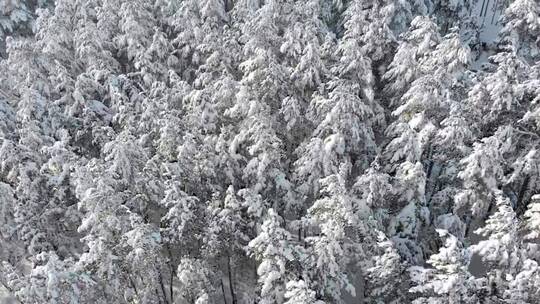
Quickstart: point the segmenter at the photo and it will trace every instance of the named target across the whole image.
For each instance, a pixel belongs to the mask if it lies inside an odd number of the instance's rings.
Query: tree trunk
[[[164,285],[162,273],[160,269],[158,269],[159,276],[158,278],[162,294],[163,294],[164,302],[164,303],[169,304],[167,297],[166,289]],[[171,300],[172,302],[172,297]]]
[[[221,279],[221,288],[223,296],[224,304],[227,304],[226,293],[225,295],[225,290],[223,282],[223,279]]]
[[[174,304],[173,286],[175,275],[176,275],[173,261],[173,256],[169,245],[167,244],[166,246],[167,252],[169,256],[170,277],[169,287],[169,291],[171,302],[171,304]]]
[[[234,290],[231,266],[231,259],[229,255],[227,258],[227,267],[228,271],[229,287],[230,291],[232,300],[232,304],[237,304],[237,302],[236,295]]]
[[[527,175],[524,180],[521,186],[519,191],[518,196],[516,203],[516,214],[519,216],[523,214],[525,211],[527,206],[528,205],[523,203],[523,200],[529,185],[530,180],[530,176]]]

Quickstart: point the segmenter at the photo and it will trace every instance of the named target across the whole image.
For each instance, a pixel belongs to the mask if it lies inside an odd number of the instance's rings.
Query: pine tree
[[[428,166],[432,167],[435,163],[432,159],[435,132],[443,119],[439,114],[450,109],[454,103],[453,89],[460,80],[465,69],[470,59],[470,49],[462,44],[457,34],[448,34],[432,51],[427,51],[426,55],[420,58],[417,78],[411,82],[406,92],[400,97],[400,105],[391,113],[397,118],[386,130],[386,136],[392,138],[386,147],[383,155],[388,161],[387,170],[395,170],[401,161],[417,162],[424,158],[429,162]],[[429,41],[423,42],[429,46]]]
[[[0,5],[0,56],[5,58],[6,44],[6,39],[8,36],[15,37],[20,37],[31,36],[32,32],[32,26],[35,21],[38,10],[51,6],[53,1],[43,0],[36,1],[34,0],[14,0],[12,1],[3,1]]]
[[[259,263],[257,271],[260,288],[260,303],[284,303],[285,283],[288,277],[287,270],[289,262],[294,259],[292,249],[290,242],[291,237],[287,231],[281,227],[282,219],[277,215],[273,209],[269,209],[266,220],[262,224],[260,233],[252,240],[248,243],[248,252],[252,252]]]
[[[211,273],[212,269],[203,261],[193,258],[184,258],[179,262],[177,274],[181,288],[181,296],[183,300],[190,303],[203,304],[208,303],[211,301],[213,293],[215,293],[213,286],[213,282],[215,279],[215,274]]]
[[[496,204],[497,210],[489,218],[486,222],[485,226],[476,230],[475,233],[487,238],[470,247],[473,252],[477,253],[481,257],[484,264],[489,270],[487,274],[487,279],[490,287],[489,296],[494,299],[499,299],[503,297],[504,290],[508,288],[507,282],[505,276],[511,276],[516,274],[519,263],[522,258],[521,241],[518,237],[518,222],[514,210],[511,208],[509,199],[505,197],[502,191],[496,191]]]
[[[393,106],[401,96],[409,87],[412,82],[424,74],[419,63],[424,57],[429,55],[438,44],[441,38],[438,32],[437,25],[429,17],[418,16],[412,20],[410,27],[403,35],[393,59],[383,77],[387,84],[386,90],[392,95],[391,106]]]
[[[374,216],[378,229],[384,230],[388,223],[389,218],[388,214],[393,207],[390,199],[395,193],[392,183],[392,177],[383,171],[377,158],[372,164],[371,167],[358,177],[356,182],[353,186],[353,192],[358,195],[360,199],[358,209],[361,213]]]
[[[309,276],[310,281],[314,283],[316,287],[310,287],[318,291],[317,298],[319,298],[337,303],[343,303],[342,289],[354,296],[356,295],[355,290],[350,282],[349,277],[346,272],[347,260],[345,248],[347,237],[345,233],[345,229],[355,224],[355,218],[353,214],[352,200],[348,195],[347,191],[344,186],[344,176],[335,174],[327,177],[321,180],[323,188],[321,190],[322,197],[313,204],[308,210],[308,215],[310,220],[317,224],[320,230],[320,235],[307,238],[306,241],[310,244],[312,252],[308,264],[311,268]]]
[[[306,283],[302,280],[297,281],[289,281],[287,284],[287,290],[285,296],[287,299],[286,304],[319,304],[324,302],[315,299],[316,293],[308,287]]]
[[[496,136],[492,136],[484,139],[479,143],[475,143],[473,152],[460,162],[464,168],[458,173],[458,177],[463,180],[464,191],[455,196],[456,204],[455,208],[458,209],[465,207],[471,208],[473,215],[482,217],[486,215],[490,206],[494,191],[496,190],[503,176],[503,154],[507,144],[503,142]]]
[[[233,186],[229,186],[225,194],[223,201],[214,201],[209,207],[210,216],[207,229],[204,236],[203,243],[203,248],[204,256],[210,257],[210,262],[217,264],[224,276],[227,276],[230,296],[233,303],[237,303],[240,294],[239,285],[247,281],[242,280],[236,273],[244,272],[244,279],[248,279],[252,278],[246,267],[251,266],[248,261],[244,249],[249,243],[252,231],[247,220],[246,209],[253,208],[261,212],[260,196],[252,197],[251,200],[247,199],[243,202],[239,200]]]
[[[287,94],[288,87],[284,68],[278,61],[279,48],[275,45],[281,41],[278,34],[291,9],[289,1],[268,1],[256,13],[254,18],[243,25],[242,34],[247,39],[244,47],[245,59],[239,66],[243,74],[236,100],[234,105],[226,111],[226,115],[238,121],[236,134],[231,142],[233,157],[244,158],[246,164],[242,171],[242,178],[245,182],[246,188],[255,194],[265,194],[272,193],[267,205],[278,210],[282,210],[286,204],[280,197],[294,200],[289,180],[284,168],[283,151],[284,147],[280,125],[275,114],[279,109],[282,100]]]
[[[403,283],[402,281],[403,275],[405,269],[400,256],[393,243],[381,232],[379,232],[377,248],[378,247],[381,253],[373,256],[374,265],[367,269],[367,275],[365,290],[368,301],[375,303],[401,303],[407,300],[407,296],[402,287]]]
[[[528,0],[516,0],[511,2],[504,12],[502,19],[504,25],[500,32],[500,43],[513,52],[532,62],[539,58],[540,54],[539,43],[538,37],[540,36],[540,6],[536,1]]]
[[[470,253],[456,237],[443,230],[438,230],[440,237],[444,239],[444,246],[440,248],[439,253],[432,255],[427,262],[433,267],[427,269],[417,266],[411,268],[411,279],[418,284],[411,288],[409,292],[418,293],[421,295],[412,302],[415,303],[479,303],[481,296],[478,290],[483,285],[469,273],[468,268],[471,257]]]
[[[424,248],[426,245],[420,241],[420,233],[426,225],[429,219],[429,210],[426,206],[425,189],[425,174],[420,163],[415,164],[408,162],[404,162],[397,170],[396,175],[398,182],[398,193],[400,193],[399,201],[400,205],[395,207],[399,212],[393,216],[388,227],[388,232],[398,251],[407,262],[414,264],[418,264],[422,262],[424,258]]]
[[[513,53],[502,52],[495,55],[490,58],[496,65],[496,70],[488,74],[480,81],[474,85],[469,93],[468,99],[475,105],[475,111],[480,111],[479,115],[484,115],[487,119],[479,124],[481,128],[486,129],[493,128],[493,122],[502,120],[509,123],[515,119],[514,115],[506,116],[507,111],[520,111],[519,106],[516,102],[520,93],[519,84],[525,80],[528,71],[527,64]]]
[[[506,303],[532,303],[538,301],[539,297],[537,287],[536,287],[540,280],[540,270],[536,261],[527,258],[523,264],[521,269],[519,269],[519,273],[514,276],[509,276],[508,281],[508,289],[504,290],[503,298]]]

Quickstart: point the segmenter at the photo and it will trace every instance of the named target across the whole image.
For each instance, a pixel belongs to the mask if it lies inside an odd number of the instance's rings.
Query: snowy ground
[[[501,15],[501,11],[498,7],[503,0],[483,0],[478,2],[473,12],[478,17],[478,21],[480,25],[480,41],[487,44],[487,48],[483,49],[476,61],[473,64],[473,69],[480,69],[482,63],[486,62],[489,56],[491,55],[492,45],[496,40],[501,27],[500,19]]]
[[[501,27],[500,21],[501,11],[497,7],[502,0],[484,0],[478,2],[474,12],[479,19],[482,29],[480,36],[480,40],[483,42],[490,43],[496,40],[498,32]]]

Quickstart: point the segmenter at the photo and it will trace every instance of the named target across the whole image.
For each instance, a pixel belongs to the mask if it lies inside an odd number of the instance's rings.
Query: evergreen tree
[[[444,246],[440,248],[439,253],[432,255],[427,262],[433,267],[427,269],[417,266],[411,268],[411,277],[418,285],[413,287],[410,291],[414,293],[418,293],[422,294],[412,302],[414,303],[478,303],[482,300],[478,290],[481,286],[481,282],[478,282],[468,271],[471,255],[470,253],[456,237],[443,230],[438,230],[439,235],[444,239]]]
[[[540,34],[540,6],[536,1],[528,0],[516,0],[511,2],[504,12],[503,19],[504,26],[500,32],[500,42],[513,52],[520,55],[527,60],[534,61],[538,59],[540,55],[539,42],[538,38]]]
[[[269,208],[267,218],[263,223],[261,227],[261,231],[248,245],[248,250],[254,254],[259,263],[257,273],[259,277],[260,291],[260,303],[284,303],[285,285],[288,276],[287,274],[288,262],[294,259],[291,245],[288,243],[291,237],[287,231],[280,227],[281,220],[274,210]]]
[[[401,303],[407,300],[407,295],[402,288],[403,282],[401,282],[403,275],[405,269],[400,256],[393,243],[380,231],[377,245],[380,250],[380,254],[373,256],[374,266],[367,269],[368,276],[366,282],[365,291],[368,301],[375,303]]]
[[[487,238],[481,241],[476,244],[471,246],[471,250],[480,255],[485,265],[488,269],[487,278],[489,286],[489,298],[494,299],[502,299],[504,295],[504,290],[508,289],[506,277],[515,275],[518,269],[521,259],[523,259],[521,247],[521,241],[518,237],[518,223],[515,213],[512,209],[508,200],[501,191],[496,191],[496,204],[497,210],[488,219],[485,226],[474,232]]]
[[[342,289],[353,295],[357,295],[346,272],[347,260],[345,248],[348,238],[345,232],[346,228],[355,225],[355,218],[353,214],[352,200],[348,195],[347,191],[344,186],[344,176],[337,174],[333,174],[321,180],[323,187],[321,190],[322,197],[318,200],[309,208],[308,213],[309,219],[319,226],[320,232],[319,236],[310,237],[306,240],[311,246],[311,251],[308,267],[311,267],[309,275],[310,279],[315,285],[313,289],[319,291],[317,298],[338,303],[343,303]]]
[[[316,304],[323,303],[322,301],[316,300],[314,291],[309,289],[304,281],[300,280],[301,281],[291,281],[287,283],[287,290],[285,296],[287,299],[286,304],[298,304],[302,303],[311,304]]]

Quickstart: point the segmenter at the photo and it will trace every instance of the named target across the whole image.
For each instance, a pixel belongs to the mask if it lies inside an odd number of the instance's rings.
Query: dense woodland
[[[540,303],[540,2],[531,0],[0,0],[0,284],[8,303],[206,304],[439,303]],[[485,21],[498,25],[499,32],[491,42],[481,40]],[[498,11],[497,19],[485,12]]]

